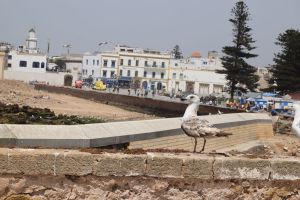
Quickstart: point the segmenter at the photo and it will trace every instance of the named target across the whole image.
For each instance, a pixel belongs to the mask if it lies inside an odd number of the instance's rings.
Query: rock
[[[242,181],[242,187],[245,188],[250,188],[250,183],[248,181],[244,181],[243,183]]]
[[[286,145],[285,147],[284,145],[283,150],[287,152],[288,151],[288,147]]]

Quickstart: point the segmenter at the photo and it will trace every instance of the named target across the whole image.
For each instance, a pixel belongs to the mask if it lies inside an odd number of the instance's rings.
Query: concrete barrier
[[[95,154],[80,152],[76,150],[32,149],[14,149],[0,148],[0,174],[23,175],[51,175],[55,176],[64,175],[83,176],[88,175],[101,176],[105,177],[110,176],[148,176],[166,178],[190,178],[220,180],[244,179],[253,180],[300,180],[300,158],[272,158],[266,159],[238,157],[232,157],[210,156],[200,154],[186,153],[177,154],[155,153],[150,153],[139,155],[122,154],[122,153],[113,154],[109,153]]]
[[[193,141],[183,133],[180,127],[181,123],[181,118],[170,118],[166,119],[160,119],[140,121],[132,121],[94,124],[80,125],[18,125],[4,124],[0,125],[0,145],[3,147],[36,147],[59,148],[76,148],[99,147],[128,143],[130,148],[160,148],[183,149],[190,150],[193,146]],[[223,138],[209,139],[207,145],[207,149],[218,149],[265,137],[273,137],[271,118],[266,114],[242,113],[231,114],[204,116],[199,117],[209,121],[216,126],[234,134],[227,138]]]

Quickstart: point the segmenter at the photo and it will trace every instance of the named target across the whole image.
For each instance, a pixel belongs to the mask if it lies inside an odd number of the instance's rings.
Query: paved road
[[[165,96],[159,95],[155,95],[153,96],[150,92],[147,97],[143,96],[139,96],[139,97],[144,98],[150,98],[160,100],[174,102],[186,103],[188,102],[184,102],[179,99],[181,98],[172,98]],[[112,93],[124,95],[129,95],[128,93],[128,89],[119,89],[119,93],[115,92],[112,92],[112,88],[111,91],[107,90],[103,91],[99,91],[97,92],[104,93]],[[130,91],[130,96],[137,96],[134,92],[134,91],[132,88]],[[97,91],[90,88],[86,88],[86,87],[82,89],[86,90],[90,90]],[[218,107],[223,107],[220,105],[218,105]],[[206,105],[208,104],[204,104],[202,105]]]

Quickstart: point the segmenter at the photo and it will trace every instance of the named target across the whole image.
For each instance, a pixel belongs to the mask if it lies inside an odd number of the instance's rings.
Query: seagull
[[[218,111],[218,115],[222,115],[223,113],[223,111],[222,113],[219,109]]]
[[[215,127],[206,120],[205,119],[201,119],[197,117],[197,112],[199,108],[200,100],[200,98],[196,95],[191,94],[193,95],[189,95],[184,99],[190,102],[189,103],[189,104],[185,111],[182,121],[181,127],[185,134],[190,137],[193,137],[195,141],[194,149],[194,153],[196,152],[197,142],[197,138],[203,137],[204,141],[202,149],[200,153],[204,151],[205,146],[206,142],[206,137],[226,137],[233,134],[229,133],[226,133],[223,131]]]
[[[299,103],[295,103],[294,102],[293,107],[295,111],[294,119],[292,125],[292,132],[296,134],[299,138],[300,136],[300,105]]]

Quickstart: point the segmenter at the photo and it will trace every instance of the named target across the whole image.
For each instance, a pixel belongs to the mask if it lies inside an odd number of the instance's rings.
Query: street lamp
[[[104,45],[109,43],[107,42],[101,42],[97,45],[99,46]]]
[[[66,44],[62,46],[67,49],[67,53],[69,56],[70,50],[70,49],[73,47],[69,44]]]

